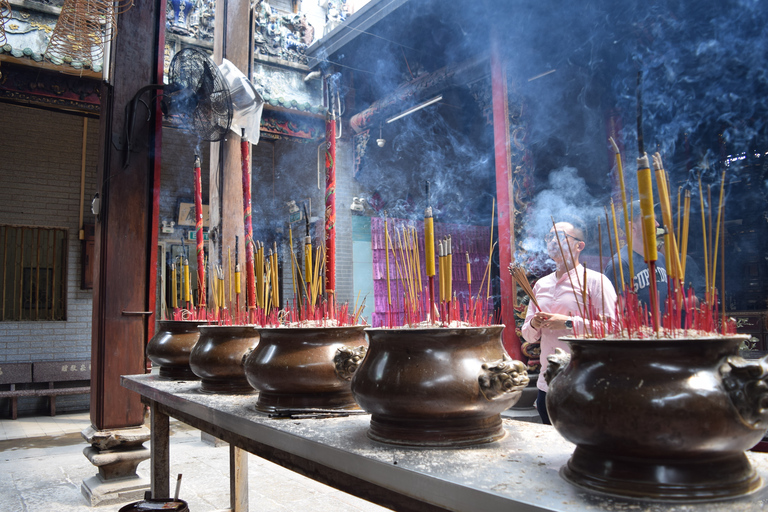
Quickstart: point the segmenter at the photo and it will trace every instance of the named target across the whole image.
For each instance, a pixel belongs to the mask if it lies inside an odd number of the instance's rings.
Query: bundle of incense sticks
[[[617,321],[611,334],[633,337],[646,337],[650,335],[662,337],[683,337],[693,333],[697,335],[716,334],[735,334],[735,322],[726,317],[724,301],[724,277],[721,270],[721,285],[719,291],[716,286],[718,248],[724,246],[719,234],[724,224],[725,171],[721,173],[717,219],[714,229],[714,244],[712,244],[713,233],[711,190],[708,186],[708,200],[705,202],[700,176],[698,183],[700,201],[704,255],[705,288],[703,301],[696,297],[691,287],[685,288],[685,276],[690,217],[690,190],[686,190],[681,208],[681,189],[678,190],[678,218],[675,230],[668,180],[661,156],[658,152],[652,156],[664,232],[664,244],[668,277],[668,292],[662,315],[659,311],[658,291],[651,288],[651,307],[639,303],[632,287],[623,288],[624,275],[619,280]],[[643,216],[643,241],[647,259],[654,260],[656,236],[650,169],[638,169],[638,177],[643,183],[641,208]],[[615,210],[611,204],[617,252],[620,247]],[[622,173],[621,156],[615,143],[611,140],[616,152],[618,170]],[[626,219],[630,209],[622,192],[622,204]],[[609,243],[613,253],[611,229],[607,229]],[[649,273],[654,275],[653,261],[649,261]],[[637,160],[642,167],[647,165],[647,158]],[[610,225],[606,209],[606,225]],[[718,304],[723,308],[718,314]],[[628,231],[629,222],[624,221]],[[634,273],[630,270],[630,280]],[[650,284],[655,285],[653,277]],[[618,270],[623,273],[622,266]]]
[[[542,311],[538,303],[525,271],[520,265],[514,264],[508,268],[511,274],[516,283],[520,286],[539,311]]]
[[[483,326],[499,321],[498,312],[493,311],[489,284],[492,255],[496,245],[491,239],[489,256],[476,299],[472,298],[471,279],[471,262],[467,251],[466,258],[466,270],[469,293],[464,297],[462,292],[453,291],[454,270],[452,257],[453,253],[453,237],[448,235],[436,243],[438,251],[430,251],[430,236],[434,237],[434,228],[427,217],[424,240],[427,286],[423,286],[418,234],[414,226],[406,222],[393,225],[386,218],[384,223],[385,259],[386,265],[385,269],[388,294],[387,303],[386,327],[421,326],[427,325],[444,326]],[[436,301],[433,287],[434,275],[438,275],[439,293]],[[402,311],[402,316],[395,314],[395,310]],[[430,263],[430,252],[434,255]],[[480,300],[484,292],[485,298]]]

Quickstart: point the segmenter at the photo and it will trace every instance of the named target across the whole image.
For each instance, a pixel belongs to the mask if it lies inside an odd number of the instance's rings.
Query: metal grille
[[[0,321],[48,321],[65,320],[66,308],[66,266],[67,230],[60,228],[50,228],[0,225],[0,257],[2,257],[2,267],[0,279],[1,300]]]

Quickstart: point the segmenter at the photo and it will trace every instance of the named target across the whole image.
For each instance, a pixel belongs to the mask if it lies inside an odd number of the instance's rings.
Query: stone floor
[[[16,420],[4,419],[0,421],[0,512],[82,512],[117,511],[131,500],[122,503],[91,507],[81,493],[81,482],[99,472],[82,454],[87,445],[79,433],[91,424],[89,412],[72,414],[60,414],[54,417],[44,416],[20,417]],[[191,512],[207,512],[227,509],[229,505],[229,446],[171,418],[170,470],[172,475],[183,474],[179,498],[187,501]],[[255,456],[249,455],[249,507],[251,512],[331,511],[335,512],[382,511],[386,509],[306,478]],[[517,407],[504,412],[504,416],[526,421],[540,422],[534,407]],[[149,461],[143,461],[138,468],[139,475],[148,479],[150,471]]]
[[[80,491],[81,481],[98,473],[82,453],[87,445],[79,433],[90,424],[89,413],[59,414],[54,417],[39,416],[0,421],[0,512],[73,512],[118,511],[125,503],[90,507]],[[190,512],[204,512],[227,509],[229,505],[229,450],[227,444],[202,441],[201,432],[171,418],[171,474],[183,474],[179,497],[188,502]],[[267,512],[312,511],[370,512],[387,510],[304,477],[257,457],[249,455],[249,506],[251,511]],[[149,478],[149,460],[139,464],[138,473]]]

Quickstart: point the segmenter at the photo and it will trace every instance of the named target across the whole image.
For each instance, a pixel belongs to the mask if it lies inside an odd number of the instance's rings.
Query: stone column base
[[[137,476],[134,478],[126,478],[109,481],[103,480],[100,475],[94,475],[83,480],[81,486],[81,491],[90,506],[105,505],[115,503],[126,503],[143,499],[146,493],[150,488],[150,483],[149,479]]]
[[[150,439],[150,431],[146,426],[132,427],[104,430],[96,430],[92,425],[81,432],[81,436],[91,445],[82,450],[87,459],[98,468],[99,474],[83,480],[81,491],[91,506],[120,502],[125,502],[143,498],[145,491],[150,489],[149,479],[139,477],[136,471],[138,464],[150,458],[151,451],[141,444]]]

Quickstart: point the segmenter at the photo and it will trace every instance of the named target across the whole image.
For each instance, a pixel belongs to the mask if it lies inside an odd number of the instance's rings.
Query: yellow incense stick
[[[490,237],[490,245],[488,265],[488,271],[490,272],[490,264],[492,257],[493,249],[494,245],[493,238],[494,223],[495,217],[495,198],[494,196],[492,206],[491,226]],[[487,286],[486,301],[490,297],[490,274],[487,282]]]
[[[624,219],[625,235],[627,240],[629,259],[629,265],[630,275],[634,276],[633,261],[632,254],[633,250],[631,237],[629,215],[626,193],[625,181],[621,156],[618,146],[612,136],[609,140],[613,147],[615,154],[619,179],[623,214]],[[619,241],[617,237],[617,253],[620,249]],[[622,278],[622,291],[623,289],[623,276]]]
[[[611,199],[611,211],[613,227],[615,234],[617,253],[619,253],[618,263],[620,282],[619,291],[623,293],[625,285],[623,267],[620,256],[620,251],[619,236],[615,212],[615,207],[613,199]],[[630,265],[634,254],[628,252]],[[627,240],[631,240],[631,235],[627,233]],[[633,280],[633,275],[630,270],[630,280]],[[630,289],[634,288],[630,285]]]
[[[725,171],[722,171],[721,180],[717,220],[715,242],[713,246],[714,250],[712,258],[712,271],[711,276],[712,290],[714,295],[717,269],[718,251],[720,231],[724,207]],[[725,300],[724,295],[721,300]]]
[[[291,275],[292,289],[294,300],[296,297],[296,290],[297,292],[295,269],[293,256],[290,260],[291,270]],[[289,250],[293,255],[293,248],[292,229],[289,223]]]
[[[686,269],[687,253],[689,230],[690,204],[691,198],[690,189],[685,191],[683,218],[681,245],[682,245],[681,254],[681,281],[684,281]]]

